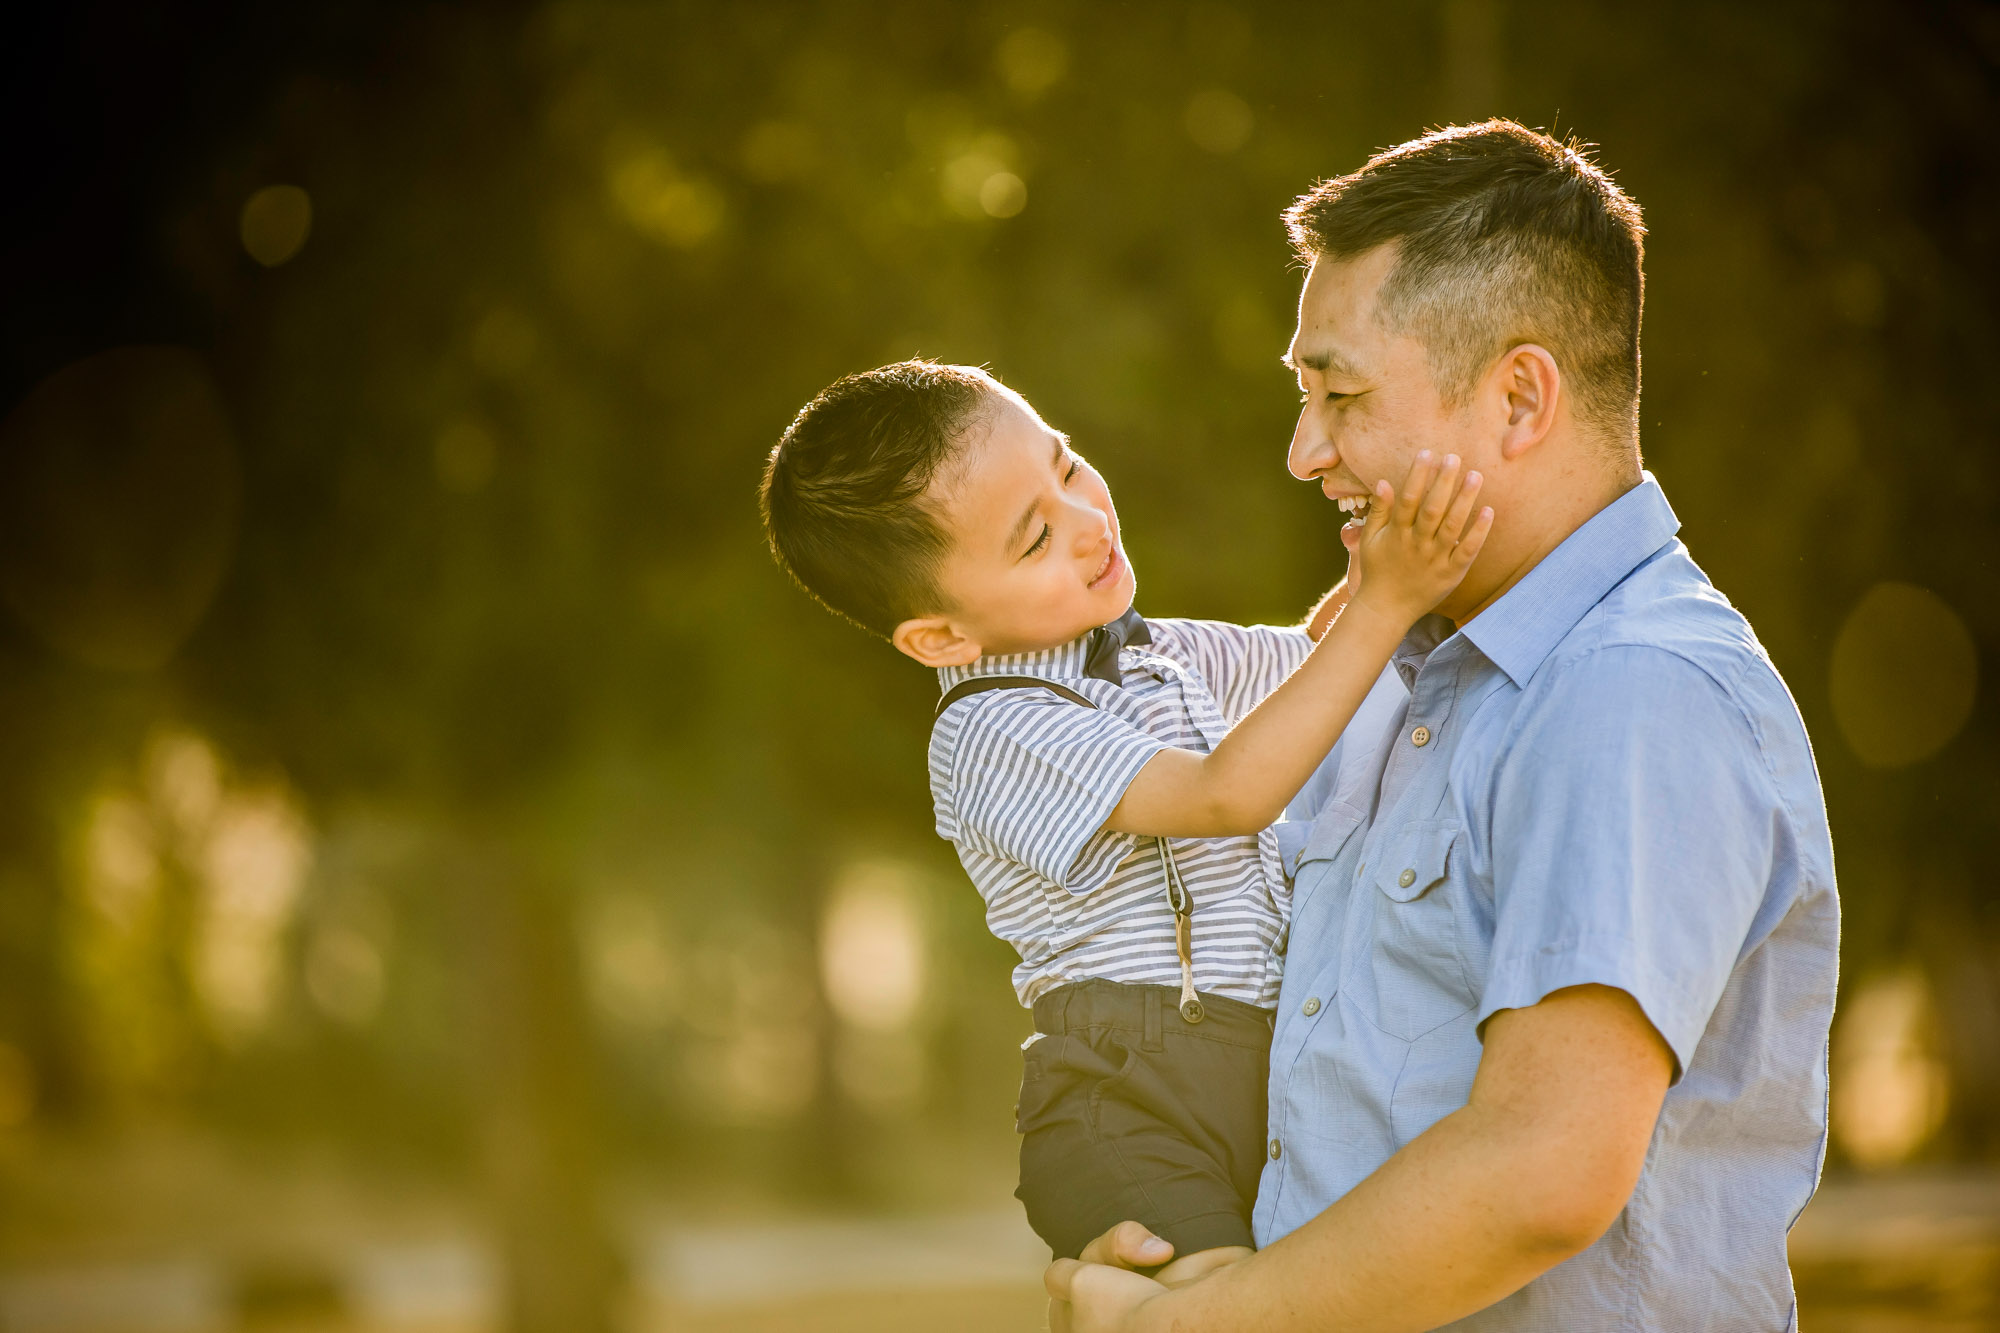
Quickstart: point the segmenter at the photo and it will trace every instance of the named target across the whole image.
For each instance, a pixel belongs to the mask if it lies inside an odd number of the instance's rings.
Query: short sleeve
[[[947,711],[941,729],[962,713],[955,737],[940,737],[952,745],[947,768],[952,841],[1015,861],[1075,894],[1087,893],[1105,883],[1138,839],[1123,835],[1097,836],[1141,768],[1167,745],[1108,711],[1083,707],[1039,689],[1011,689],[985,692]]]
[[[1523,703],[1513,741],[1497,772],[1492,829],[1494,939],[1478,1022],[1503,1009],[1528,1007],[1564,987],[1594,983],[1622,989],[1636,1000],[1685,1071],[1745,945],[1769,887],[1784,812],[1750,722],[1723,686],[1704,670],[1668,651],[1639,645],[1600,648],[1530,687],[1540,697]]]
[[[1313,642],[1304,628],[1262,625],[1248,626],[1206,620],[1148,619],[1162,652],[1200,673],[1227,724],[1234,725],[1295,670],[1312,649]]]

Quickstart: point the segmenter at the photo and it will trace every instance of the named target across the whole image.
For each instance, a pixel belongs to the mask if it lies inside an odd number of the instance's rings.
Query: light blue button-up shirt
[[[1294,920],[1270,1066],[1270,1155],[1261,1183],[1254,1228],[1262,1245],[1311,1220],[1439,1119],[1465,1105],[1481,1053],[1480,1025],[1498,1010],[1531,1006],[1557,989],[1594,982],[1631,993],[1671,1048],[1678,1064],[1636,1188],[1622,1215],[1596,1244],[1456,1328],[1487,1330],[1782,1330],[1795,1322],[1785,1234],[1815,1188],[1824,1151],[1827,1041],[1837,972],[1838,913],[1830,842],[1810,744],[1788,691],[1742,616],[1716,591],[1674,536],[1679,524],[1652,476],[1595,516],[1461,631],[1436,616],[1420,623],[1317,780],[1318,813],[1295,860]]]

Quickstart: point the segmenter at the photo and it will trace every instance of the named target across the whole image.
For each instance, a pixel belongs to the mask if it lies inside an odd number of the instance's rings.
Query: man
[[[1271,1059],[1268,1154],[1256,1214],[1257,1255],[1174,1291],[1127,1269],[1161,1263],[1166,1248],[1129,1223],[1047,1273],[1057,1329],[1100,1330],[1789,1329],[1795,1324],[1785,1233],[1814,1190],[1824,1151],[1825,1043],[1834,999],[1838,921],[1830,843],[1809,744],[1790,697],[1748,626],[1691,561],[1659,485],[1641,469],[1637,427],[1643,234],[1638,208],[1574,146],[1498,121],[1427,134],[1311,191],[1286,216],[1308,270],[1289,358],[1306,396],[1289,463],[1336,500],[1364,496],[1424,448],[1480,470],[1499,521],[1462,586],[1403,643],[1387,727],[1349,731],[1330,762],[1334,785],[1297,860],[1293,923]]]

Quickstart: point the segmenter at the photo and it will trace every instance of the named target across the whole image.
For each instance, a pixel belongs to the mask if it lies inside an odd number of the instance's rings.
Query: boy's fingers
[[[1398,525],[1407,526],[1411,524],[1420,502],[1429,488],[1435,472],[1435,465],[1429,450],[1419,451],[1406,479],[1394,517]]]
[[[1415,521],[1417,535],[1428,537],[1436,533],[1457,490],[1461,463],[1458,455],[1447,455],[1440,470],[1424,496]]]
[[[1469,471],[1439,528],[1440,538],[1449,541],[1461,540],[1471,518],[1474,502],[1483,484],[1483,475],[1476,471]]]
[[[1388,524],[1393,510],[1398,504],[1397,496],[1393,487],[1386,481],[1378,481],[1374,489],[1373,499],[1364,523],[1363,537],[1380,530]]]
[[[1476,559],[1491,528],[1494,515],[1493,509],[1488,507],[1481,510],[1453,549],[1452,562],[1454,570],[1463,571]]]

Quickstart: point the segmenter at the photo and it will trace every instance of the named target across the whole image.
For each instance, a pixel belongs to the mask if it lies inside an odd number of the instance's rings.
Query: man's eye
[[[1045,524],[1034,542],[1023,555],[1022,560],[1033,556],[1047,544],[1051,535],[1051,529],[1049,525]]]
[[[1080,467],[1080,461],[1073,460],[1064,475],[1063,482],[1066,485],[1075,477]]]

